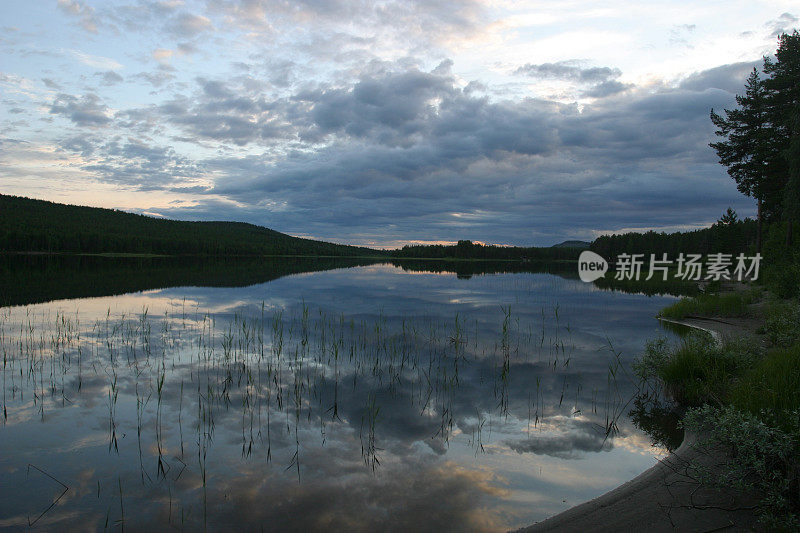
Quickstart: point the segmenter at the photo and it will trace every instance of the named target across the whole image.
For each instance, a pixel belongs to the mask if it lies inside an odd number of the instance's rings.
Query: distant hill
[[[574,248],[587,249],[591,246],[590,242],[578,240],[568,240],[558,244],[554,245],[553,244],[553,248]]]
[[[0,251],[11,252],[112,253],[222,256],[227,255],[303,255],[326,256],[384,256],[385,252],[362,247],[349,246],[295,237],[263,227],[241,222],[198,222],[163,219],[109,209],[69,205],[8,195],[0,195]]]

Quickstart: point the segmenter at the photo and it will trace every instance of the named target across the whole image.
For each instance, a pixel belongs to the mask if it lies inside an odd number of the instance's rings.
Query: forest
[[[603,235],[594,240],[591,245],[591,250],[608,259],[612,259],[622,253],[639,253],[654,254],[659,258],[666,253],[668,258],[673,260],[681,253],[695,253],[700,254],[721,253],[736,254],[740,253],[751,254],[756,252],[757,221],[747,218],[741,221],[735,212],[730,209],[711,227],[691,231],[670,233],[650,231],[643,233],[628,233],[616,235]]]
[[[69,205],[0,194],[0,251],[15,252],[72,253],[115,253],[169,255],[195,255],[218,256],[253,255],[366,256],[383,255],[382,251],[294,237],[264,227],[238,222],[202,222],[169,220],[108,209]]]

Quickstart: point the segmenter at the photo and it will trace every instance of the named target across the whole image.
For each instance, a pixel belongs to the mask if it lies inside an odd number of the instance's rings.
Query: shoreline
[[[724,455],[698,449],[696,435],[689,434],[685,436],[679,448],[641,474],[604,494],[537,523],[518,529],[517,533],[566,532],[594,531],[598,532],[639,531],[657,532],[664,531],[755,531],[757,522],[752,505],[752,499],[742,494],[726,493],[704,486],[691,475],[690,463],[699,462],[706,466],[722,465]],[[688,317],[682,320],[659,319],[709,332],[718,343],[725,337],[751,329],[752,323],[744,320],[718,319],[707,317]]]

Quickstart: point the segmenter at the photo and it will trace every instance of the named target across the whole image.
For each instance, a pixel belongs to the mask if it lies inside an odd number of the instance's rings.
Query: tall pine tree
[[[745,83],[745,94],[736,96],[737,108],[724,111],[724,116],[711,111],[711,120],[717,128],[716,134],[724,139],[709,145],[715,149],[721,163],[727,167],[729,175],[736,181],[739,191],[756,199],[758,203],[758,249],[761,250],[762,220],[783,220],[786,224],[786,245],[792,245],[793,226],[800,218],[800,33],[780,35],[775,60],[765,57],[763,71],[766,76],[763,82],[755,68]]]
[[[779,201],[767,178],[776,156],[776,151],[769,141],[771,133],[767,119],[766,97],[763,83],[759,75],[758,70],[754,68],[745,85],[745,94],[736,96],[738,108],[724,111],[724,117],[711,110],[711,120],[717,128],[716,134],[726,139],[709,145],[715,149],[721,163],[727,167],[729,175],[736,181],[738,190],[744,194],[757,199],[758,215],[757,249],[761,251],[762,229],[766,200],[766,209],[769,214],[774,212]]]
[[[781,185],[783,210],[782,217],[787,223],[786,241],[787,247],[793,243],[793,227],[798,217],[800,186],[800,150],[797,145],[800,141],[800,33],[796,30],[791,34],[780,35],[778,48],[775,55],[775,60],[764,58],[764,72],[769,76],[764,82],[767,98],[768,119],[774,133],[771,138],[774,148],[781,154],[779,171],[782,175],[782,180],[776,176],[775,183]]]

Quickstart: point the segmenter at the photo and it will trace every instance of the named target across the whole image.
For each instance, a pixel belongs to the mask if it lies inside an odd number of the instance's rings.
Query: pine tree
[[[792,243],[793,226],[798,217],[800,188],[800,132],[800,34],[796,29],[791,35],[785,34],[780,36],[775,60],[764,58],[764,72],[770,76],[763,82],[767,95],[768,120],[773,130],[772,141],[774,147],[781,155],[780,161],[783,180],[776,182],[781,184],[783,210],[782,217],[787,223],[786,243],[789,247]]]
[[[736,224],[738,221],[738,216],[735,211],[730,207],[728,207],[727,210],[717,222],[719,225],[728,226]]]
[[[772,132],[767,119],[767,110],[765,88],[757,69],[754,68],[745,85],[745,94],[735,96],[739,108],[724,111],[724,117],[711,110],[711,120],[717,128],[716,134],[726,139],[709,145],[715,149],[721,164],[727,167],[728,174],[736,181],[738,190],[744,194],[757,200],[758,216],[757,249],[761,250],[762,223],[765,210],[770,214],[776,211],[780,201],[775,195],[775,186],[770,174],[777,156],[776,148],[770,141]],[[777,186],[779,192],[783,186]]]

